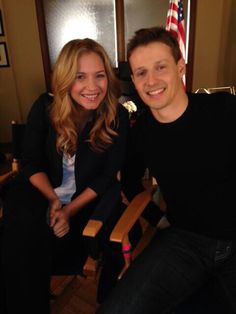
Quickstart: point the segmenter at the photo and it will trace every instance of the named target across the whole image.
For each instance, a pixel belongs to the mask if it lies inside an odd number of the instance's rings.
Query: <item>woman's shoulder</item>
[[[117,121],[121,120],[126,121],[127,124],[129,120],[129,115],[128,111],[122,104],[118,103],[116,118],[119,120]]]
[[[31,111],[42,111],[47,110],[50,106],[50,105],[53,101],[53,95],[47,92],[45,92],[38,96],[38,97],[34,102],[32,106]]]
[[[36,100],[33,105],[35,104],[35,106],[42,106],[49,107],[53,100],[53,94],[46,92],[44,93],[42,93]]]
[[[49,109],[51,104],[53,100],[53,95],[46,92],[44,93],[42,93],[34,102],[29,112],[28,119],[38,119],[43,116],[46,117],[48,116]]]

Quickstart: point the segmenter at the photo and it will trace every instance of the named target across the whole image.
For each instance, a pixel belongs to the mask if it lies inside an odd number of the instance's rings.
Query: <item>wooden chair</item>
[[[0,176],[0,186],[7,182],[7,180],[18,173],[20,169],[20,162],[22,154],[22,149],[24,137],[25,128],[25,124],[20,124],[15,121],[11,121],[12,141],[12,155],[11,170],[1,175]]]
[[[207,93],[209,94],[217,92],[226,92],[230,93],[234,95],[236,94],[235,89],[235,87],[233,86],[224,86],[222,87],[215,87],[199,88],[194,92],[197,93]]]
[[[158,190],[158,185],[151,182],[153,181],[149,179],[144,185],[146,186],[146,190],[136,195],[127,207],[123,214],[120,218],[113,230],[110,237],[111,241],[117,242],[122,244],[124,254],[125,266],[120,274],[119,279],[123,276],[125,272],[131,264],[132,260],[136,258],[143,250],[147,246],[154,235],[158,230],[170,226],[164,215],[156,227],[155,227],[144,221],[141,216],[149,202],[153,200],[155,194]],[[195,314],[207,314],[211,313],[220,314],[224,313],[229,314],[231,313],[223,298],[220,294],[216,287],[216,282],[210,282],[207,286],[198,291],[187,300],[180,304],[173,314],[186,314],[190,313]],[[143,227],[143,236],[136,247],[132,249],[129,239],[128,233],[137,220],[141,220]],[[166,205],[160,193],[158,191],[158,204],[162,211],[166,212]]]
[[[12,150],[11,157],[9,161],[11,164],[11,169],[0,175],[0,188],[12,177],[16,175],[19,172],[20,168],[20,162],[22,150],[23,141],[25,126],[25,124],[19,124],[15,121],[11,121],[12,141]],[[0,220],[2,217],[2,209],[1,198],[0,201]],[[2,225],[2,220],[1,223]]]
[[[119,276],[119,280],[121,278],[130,265],[131,263],[150,241],[156,232],[158,228],[163,228],[169,225],[165,217],[163,217],[156,227],[154,226],[147,221],[142,215],[147,206],[150,202],[154,200],[164,213],[165,212],[166,206],[158,187],[157,183],[153,181],[152,177],[143,181],[143,185],[145,186],[145,190],[134,197],[119,220],[111,233],[110,240],[121,244],[125,262],[125,266]],[[133,250],[129,237],[129,233],[131,229],[138,220],[142,226],[143,236]]]
[[[103,229],[109,221],[112,215],[116,216],[116,212],[115,214],[114,211],[119,210],[121,199],[121,190],[120,183],[117,181],[112,184],[104,195],[96,208],[90,218],[88,222],[83,231],[83,236],[84,236],[90,239],[91,246],[91,253],[86,262],[83,269],[86,276],[90,276],[94,277],[97,275],[99,268],[99,258],[100,260],[98,243],[99,239],[96,240],[99,236]]]
[[[89,255],[83,267],[83,275],[91,280],[98,282],[99,275],[101,268],[101,264],[100,262],[102,257],[101,250],[101,243],[104,238],[107,237],[107,241],[109,241],[109,236],[105,233],[115,224],[111,222],[111,216],[117,215],[116,210],[119,210],[120,206],[121,196],[121,189],[120,184],[117,180],[109,187],[94,210],[88,222],[83,231],[83,236],[87,237],[88,241],[88,249]],[[70,275],[72,274],[60,274],[62,275],[52,276],[51,279],[51,294],[54,298],[61,293],[61,286],[66,286],[74,278],[79,274]],[[108,228],[108,224],[112,223],[111,227]]]

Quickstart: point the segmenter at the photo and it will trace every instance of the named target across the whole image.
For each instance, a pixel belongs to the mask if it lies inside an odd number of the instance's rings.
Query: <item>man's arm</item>
[[[127,151],[126,160],[123,168],[121,173],[121,177],[122,189],[126,198],[127,198],[129,202],[134,198],[134,196],[144,190],[143,182],[143,178],[147,165],[144,159],[145,156],[144,147],[142,147],[142,142],[140,141],[139,130],[134,126],[130,131]],[[147,205],[142,215],[148,221],[155,226],[162,217],[164,213],[160,210],[159,206],[152,201]],[[127,204],[126,202],[123,203]]]
[[[145,162],[137,148],[139,139],[138,135],[138,131],[135,125],[130,129],[128,137],[128,141],[127,146],[125,162],[123,167],[121,171],[121,179],[122,189],[126,197],[127,197],[130,202],[134,196],[138,193],[142,191],[144,188],[142,184],[142,180],[146,167]]]

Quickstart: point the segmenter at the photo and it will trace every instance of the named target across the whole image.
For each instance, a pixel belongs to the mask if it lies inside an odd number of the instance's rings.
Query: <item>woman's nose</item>
[[[87,85],[87,86],[89,90],[93,90],[96,89],[97,84],[96,86],[96,80],[93,78],[88,78]]]

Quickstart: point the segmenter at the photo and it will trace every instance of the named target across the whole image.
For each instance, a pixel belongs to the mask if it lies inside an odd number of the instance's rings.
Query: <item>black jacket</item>
[[[93,125],[93,122],[88,122],[78,140],[75,162],[75,169],[76,191],[74,197],[83,191],[86,187],[90,187],[99,195],[103,194],[112,181],[116,180],[116,176],[122,165],[124,159],[126,142],[126,137],[128,126],[128,112],[120,105],[117,116],[117,122],[113,129],[119,134],[113,138],[113,144],[106,150],[102,152],[96,152],[92,150],[89,144],[86,140]],[[23,169],[21,175],[27,179],[35,173],[40,172],[46,172],[50,181],[54,188],[61,185],[63,172],[62,165],[62,154],[59,154],[56,148],[56,133],[49,119],[49,109],[52,102],[53,98],[47,94],[42,94],[34,103],[30,111],[27,119],[26,132],[24,141],[23,162]]]

